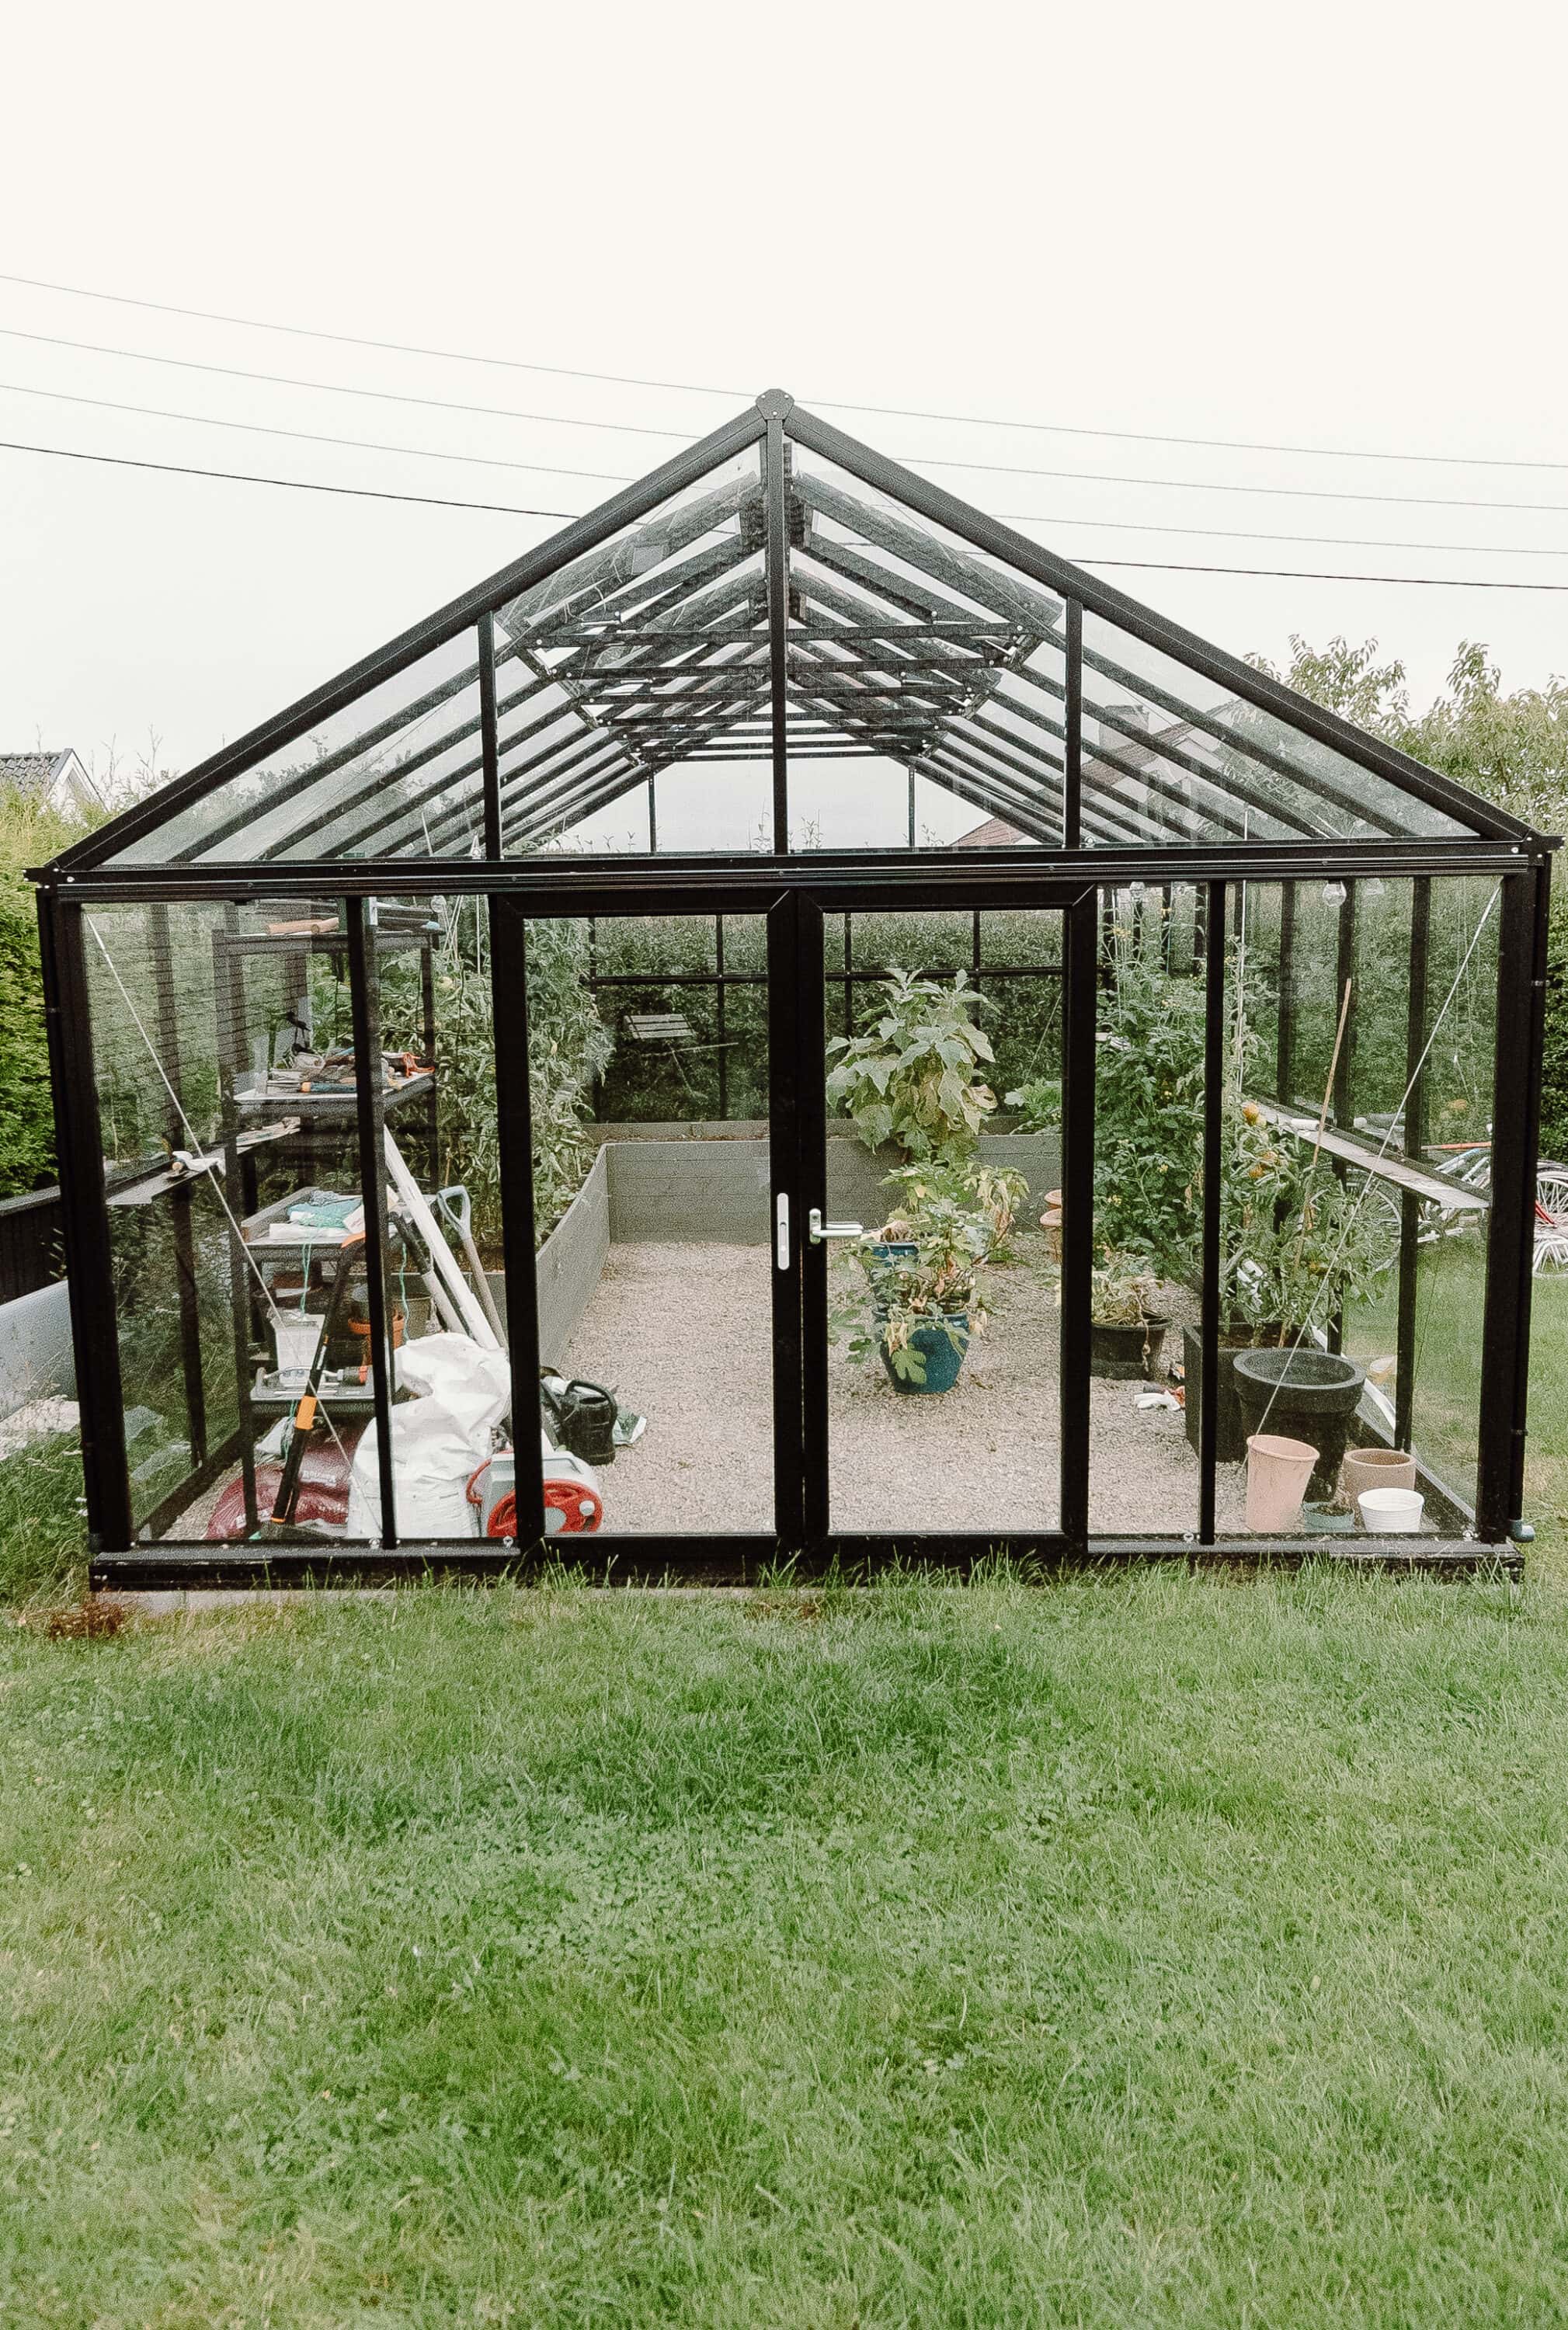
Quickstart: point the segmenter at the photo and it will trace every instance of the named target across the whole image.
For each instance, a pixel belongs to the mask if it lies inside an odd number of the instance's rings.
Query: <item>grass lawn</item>
[[[1241,1585],[1157,1575],[1034,1591],[1010,1583],[757,1600],[457,1593],[171,1621],[97,1642],[0,1636],[0,1890],[5,1991],[0,2321],[121,2330],[463,2324],[791,2325],[1484,2325],[1568,2319],[1568,1631],[1558,1591],[1314,1577]]]

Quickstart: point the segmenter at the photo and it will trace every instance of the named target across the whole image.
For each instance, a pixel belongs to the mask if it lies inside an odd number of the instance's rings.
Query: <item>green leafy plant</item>
[[[1166,1277],[1188,1277],[1196,1267],[1199,1227],[1198,1176],[1202,1155],[1204,990],[1201,980],[1169,973],[1140,952],[1122,947],[1116,954],[1113,984],[1104,991],[1097,1037],[1095,1104],[1095,1217],[1097,1236],[1109,1246],[1143,1255]]]
[[[1006,1259],[1007,1237],[1027,1193],[1026,1177],[1013,1169],[989,1167],[974,1157],[959,1161],[933,1160],[893,1169],[883,1179],[883,1187],[895,1192],[894,1211],[911,1218],[920,1218],[937,1202],[950,1205],[960,1212],[984,1220],[987,1226],[987,1263],[995,1264]]]
[[[1091,1274],[1091,1317],[1096,1325],[1146,1324],[1160,1316],[1158,1280],[1139,1256],[1107,1247]]]
[[[1060,1078],[1036,1078],[1005,1094],[1005,1106],[1019,1112],[1020,1119],[1016,1131],[1028,1133],[1053,1128],[1060,1124],[1062,1116],[1063,1087]]]
[[[949,982],[923,979],[896,967],[879,983],[885,999],[859,1035],[829,1039],[827,1053],[843,1055],[827,1076],[828,1103],[844,1108],[868,1149],[896,1140],[912,1160],[953,1159],[972,1151],[985,1121],[997,1103],[980,1070],[994,1058],[990,1043],[971,1015],[987,1005],[960,969]]]
[[[1365,1203],[1360,1179],[1344,1181],[1297,1136],[1273,1129],[1253,1104],[1228,1098],[1224,1128],[1225,1178],[1221,1200],[1221,1307],[1231,1326],[1277,1326],[1282,1341],[1310,1325],[1323,1326],[1338,1310],[1367,1300],[1394,1256],[1393,1240],[1387,1209]]]
[[[859,1251],[868,1281],[872,1317],[858,1310],[833,1323],[850,1327],[849,1351],[859,1359],[883,1351],[894,1373],[902,1380],[921,1385],[927,1378],[927,1355],[913,1340],[917,1329],[940,1329],[961,1354],[972,1336],[984,1331],[989,1312],[979,1283],[989,1261],[995,1235],[993,1217],[983,1208],[928,1188],[916,1201],[893,1213],[874,1238],[863,1241]]]

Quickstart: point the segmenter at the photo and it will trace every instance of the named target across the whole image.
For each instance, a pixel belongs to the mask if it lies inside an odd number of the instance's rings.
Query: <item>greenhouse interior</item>
[[[1568,1257],[1540,1235],[1538,1132],[1547,884],[1554,842],[770,391],[736,419],[36,872],[94,1583],[121,1588],[518,1574],[568,1561],[609,1580],[743,1580],[916,1561],[1321,1558],[1459,1569],[1519,1561],[1531,1283]]]

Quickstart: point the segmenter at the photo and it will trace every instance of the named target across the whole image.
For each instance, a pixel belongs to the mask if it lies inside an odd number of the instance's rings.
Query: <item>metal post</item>
[[[358,1132],[372,1380],[376,1426],[381,1521],[380,1540],[384,1549],[397,1545],[392,1418],[391,1342],[386,1297],[385,1116],[378,969],[375,957],[374,901],[350,897],[345,905]],[[337,1268],[350,1267],[340,1255]]]
[[[492,895],[490,905],[495,1055],[504,1257],[507,1294],[506,1317],[511,1365],[516,1542],[524,1549],[542,1545],[545,1532],[539,1427],[539,1349],[531,1097],[529,1081],[525,917],[522,901]]]
[[[1358,883],[1353,876],[1344,882],[1345,896],[1338,912],[1335,1020],[1337,1025],[1347,986],[1352,989],[1352,1003],[1346,1017],[1333,1088],[1334,1121],[1340,1131],[1349,1131],[1354,1114],[1354,1066],[1355,1045],[1355,958]]]
[[[1081,601],[1069,597],[1065,604],[1064,735],[1063,765],[1063,848],[1075,849],[1082,846],[1082,609]]]
[[[1406,1158],[1419,1162],[1426,1140],[1426,1075],[1424,1063],[1428,1008],[1431,895],[1431,877],[1417,877],[1412,883],[1408,969],[1406,1075],[1403,1149]],[[1420,1198],[1409,1190],[1402,1192],[1397,1302],[1394,1442],[1398,1449],[1410,1452],[1412,1434],[1419,1261]]]
[[[1064,982],[1063,1173],[1063,1214],[1061,1280],[1060,1478],[1060,1525],[1071,1550],[1082,1554],[1088,1547],[1091,1429],[1091,1302],[1094,1245],[1094,1123],[1100,894],[1088,889],[1065,911]]]
[[[230,1266],[230,1308],[235,1365],[236,1408],[247,1537],[254,1538],[260,1528],[255,1463],[256,1428],[252,1390],[252,1332],[256,1312],[250,1260],[243,1240],[244,1219],[249,1208],[241,1153],[236,1084],[243,1065],[246,991],[243,962],[239,949],[239,909],[231,900],[223,904],[222,921],[212,932],[220,1109],[228,1207],[240,1214],[238,1227],[231,1219],[227,1224]]]
[[[1224,1075],[1224,947],[1219,942],[1209,947],[1205,963],[1205,995],[1201,1311],[1202,1401],[1199,1423],[1200,1491],[1199,1537],[1201,1544],[1213,1545],[1215,1536],[1215,1485],[1219,1401],[1219,1346]],[[1224,932],[1225,883],[1218,880],[1208,884],[1205,918],[1208,931],[1217,936]]]
[[[478,619],[477,646],[482,753],[482,800],[484,840],[486,857],[498,861],[503,854],[495,666],[495,624],[493,612],[486,611]]]
[[[650,857],[656,856],[658,846],[655,777],[650,774],[647,785],[647,799],[648,849]]]
[[[1276,1065],[1276,1098],[1281,1105],[1289,1107],[1292,1100],[1295,1071],[1295,971],[1294,965],[1297,884],[1288,879],[1281,884]]]
[[[188,1179],[169,1192],[181,1328],[182,1363],[188,1440],[194,1470],[206,1462],[207,1447],[204,1388],[202,1369],[200,1314],[192,1216],[194,1189]],[[148,949],[156,993],[160,1057],[165,1074],[176,1093],[183,1093],[179,1019],[174,989],[173,952],[168,906],[160,903],[149,906],[147,920]],[[171,1150],[185,1146],[187,1137],[178,1111],[165,1094],[165,1131]]]
[[[726,1121],[729,1113],[727,1049],[727,1019],[723,914],[715,914],[715,1034],[717,1045],[718,1110],[720,1121]]]
[[[1478,1533],[1486,1543],[1500,1543],[1514,1533],[1522,1518],[1546,959],[1549,868],[1544,860],[1503,878],[1497,971],[1497,1018],[1494,1082],[1491,1197],[1481,1379],[1488,1391],[1481,1407],[1477,1511]]]
[[[772,1294],[775,1527],[781,1548],[792,1551],[827,1530],[828,1517],[826,1248],[810,1246],[804,1233],[809,1206],[825,1204],[826,1103],[823,1055],[825,1005],[822,914],[811,901],[792,891],[773,903],[767,916],[768,1016]],[[783,1269],[776,1236],[781,1198],[789,1210]]]
[[[907,838],[909,848],[912,851],[917,846],[916,803],[916,782],[914,771],[912,766],[908,772]]]
[[[787,743],[788,526],[782,414],[767,411],[763,454],[765,476],[766,559],[770,680],[773,845],[776,855],[789,852]]]
[[[1333,1083],[1333,1118],[1340,1132],[1350,1131],[1354,1119],[1354,1067],[1357,1001],[1355,973],[1356,925],[1358,886],[1355,877],[1344,881],[1345,896],[1338,908],[1335,1010],[1335,1026],[1337,1033],[1340,1012],[1344,1012],[1344,1027]],[[1337,1302],[1326,1323],[1328,1350],[1336,1355],[1343,1351],[1344,1304]],[[1335,1157],[1331,1161],[1332,1170],[1342,1187],[1347,1179],[1348,1168],[1345,1159]]]
[[[62,903],[54,889],[40,888],[38,905],[46,1031],[52,1074],[69,1303],[74,1345],[80,1438],[90,1543],[93,1552],[129,1550],[133,1535],[111,1246],[105,1196],[101,1127],[94,1068],[82,908]]]

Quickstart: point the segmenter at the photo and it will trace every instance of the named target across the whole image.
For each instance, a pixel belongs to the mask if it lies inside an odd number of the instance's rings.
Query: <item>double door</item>
[[[640,891],[634,909],[600,892],[592,914],[521,918],[527,954],[535,1227],[543,1234],[560,1202],[549,1112],[553,1009],[542,966],[588,987],[598,1009],[593,1112],[602,1141],[584,1207],[541,1246],[538,1357],[565,1374],[609,1385],[645,1425],[605,1472],[602,1539],[626,1538],[628,1564],[705,1558],[753,1570],[773,1559],[1051,1552],[1083,1535],[1088,1388],[1063,1362],[1065,1303],[1058,1209],[1070,1166],[1063,1141],[1074,929],[1093,980],[1095,907],[1020,883],[967,894],[932,884],[894,906],[882,894],[808,884],[775,891]],[[930,1154],[957,1138],[957,1170]]]

